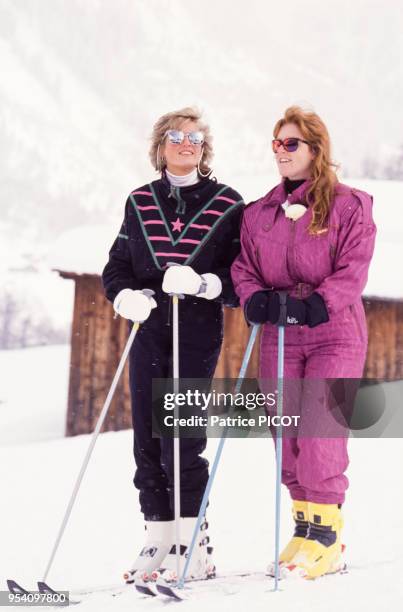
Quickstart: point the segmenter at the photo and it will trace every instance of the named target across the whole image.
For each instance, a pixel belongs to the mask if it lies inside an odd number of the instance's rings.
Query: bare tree
[[[32,346],[58,344],[68,342],[68,331],[67,326],[59,328],[48,318],[44,312],[35,312],[27,311],[26,303],[15,295],[9,289],[4,289],[0,295],[0,349],[8,349],[23,348]]]
[[[14,340],[14,332],[13,330],[18,313],[18,306],[17,302],[13,296],[9,291],[5,291],[3,298],[0,303],[0,347],[6,349],[13,348]]]
[[[402,144],[397,154],[390,158],[388,162],[385,166],[384,173],[386,179],[393,180],[403,180],[403,146]]]

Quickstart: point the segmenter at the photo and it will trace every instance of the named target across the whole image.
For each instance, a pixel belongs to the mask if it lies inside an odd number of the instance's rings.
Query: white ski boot
[[[216,574],[216,569],[212,560],[212,547],[208,546],[209,540],[207,533],[208,523],[204,520],[200,527],[192,554],[191,560],[187,572],[186,581],[195,580],[202,580],[214,578]],[[182,574],[187,559],[187,555],[192,539],[197,517],[186,517],[180,519],[180,574]],[[176,547],[174,543],[169,552],[161,564],[159,570],[152,573],[152,579],[156,581],[162,579],[166,582],[177,582],[181,576],[177,576]]]
[[[124,574],[124,579],[127,584],[133,584],[138,578],[146,582],[151,579],[152,572],[158,569],[172,547],[172,542],[174,538],[174,521],[146,521],[145,526],[147,537],[145,545],[134,562],[132,568]]]

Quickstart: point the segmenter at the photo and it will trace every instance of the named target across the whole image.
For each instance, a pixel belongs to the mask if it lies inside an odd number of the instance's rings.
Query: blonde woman
[[[160,178],[133,190],[127,199],[122,227],[110,251],[109,260],[103,272],[103,279],[106,295],[120,316],[133,320],[144,320],[135,339],[130,356],[130,381],[133,415],[135,472],[134,483],[139,491],[140,506],[146,523],[146,543],[130,571],[135,580],[156,579],[161,572],[167,580],[175,578],[174,530],[173,525],[174,510],[173,439],[152,437],[152,379],[172,377],[172,332],[170,326],[170,294],[179,293],[186,295],[180,302],[179,317],[180,359],[179,369],[181,378],[211,378],[216,366],[222,342],[223,329],[222,304],[236,305],[238,299],[234,291],[229,269],[239,250],[240,216],[244,205],[241,196],[229,186],[219,183],[211,177],[212,139],[208,125],[202,121],[200,113],[192,107],[164,114],[154,125],[151,141],[150,160]],[[206,445],[206,439],[182,439],[180,443],[181,490],[181,559],[185,559],[208,476],[208,461],[200,456]],[[206,578],[214,573],[204,524],[195,548],[189,573],[189,578]],[[144,293],[144,288],[155,291],[153,298]],[[168,261],[181,264],[167,268]]]
[[[246,208],[241,233],[241,252],[231,268],[234,283],[248,322],[264,324],[260,355],[260,376],[263,382],[277,377],[277,328],[280,312],[279,289],[286,292],[286,314],[284,378],[300,381],[294,388],[292,399],[285,394],[285,409],[301,417],[296,437],[284,437],[282,482],[288,487],[293,503],[295,534],[280,555],[280,561],[304,576],[312,578],[336,571],[343,566],[341,555],[341,509],[348,483],[345,473],[348,463],[346,430],[341,432],[332,416],[326,379],[362,377],[367,347],[367,333],[365,315],[361,298],[373,252],[376,229],[372,217],[372,198],[366,193],[338,182],[330,156],[330,139],[325,125],[317,114],[290,106],[274,127],[273,150],[282,181],[265,196]],[[297,388],[305,390],[295,398]]]

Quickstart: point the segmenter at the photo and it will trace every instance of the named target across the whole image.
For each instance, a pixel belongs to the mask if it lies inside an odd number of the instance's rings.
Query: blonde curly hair
[[[163,143],[166,132],[171,129],[180,129],[184,122],[188,121],[192,121],[196,123],[199,130],[203,132],[204,138],[203,151],[199,166],[200,170],[203,174],[211,172],[210,163],[213,157],[212,137],[209,126],[205,123],[201,121],[202,114],[196,107],[185,107],[185,108],[167,113],[160,117],[154,125],[151,137],[151,144],[149,152],[149,156],[152,164],[156,171],[160,172],[164,169],[165,164],[160,154],[160,148]]]

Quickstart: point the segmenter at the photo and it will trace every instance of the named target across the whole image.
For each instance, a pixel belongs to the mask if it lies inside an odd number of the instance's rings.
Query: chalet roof
[[[71,275],[80,275],[84,274],[95,275],[100,275],[108,259],[108,252],[116,237],[119,230],[119,222],[118,224],[104,225],[80,226],[65,232],[59,236],[55,242],[51,251],[48,256],[49,265],[54,269],[60,272],[64,278],[71,278]]]

